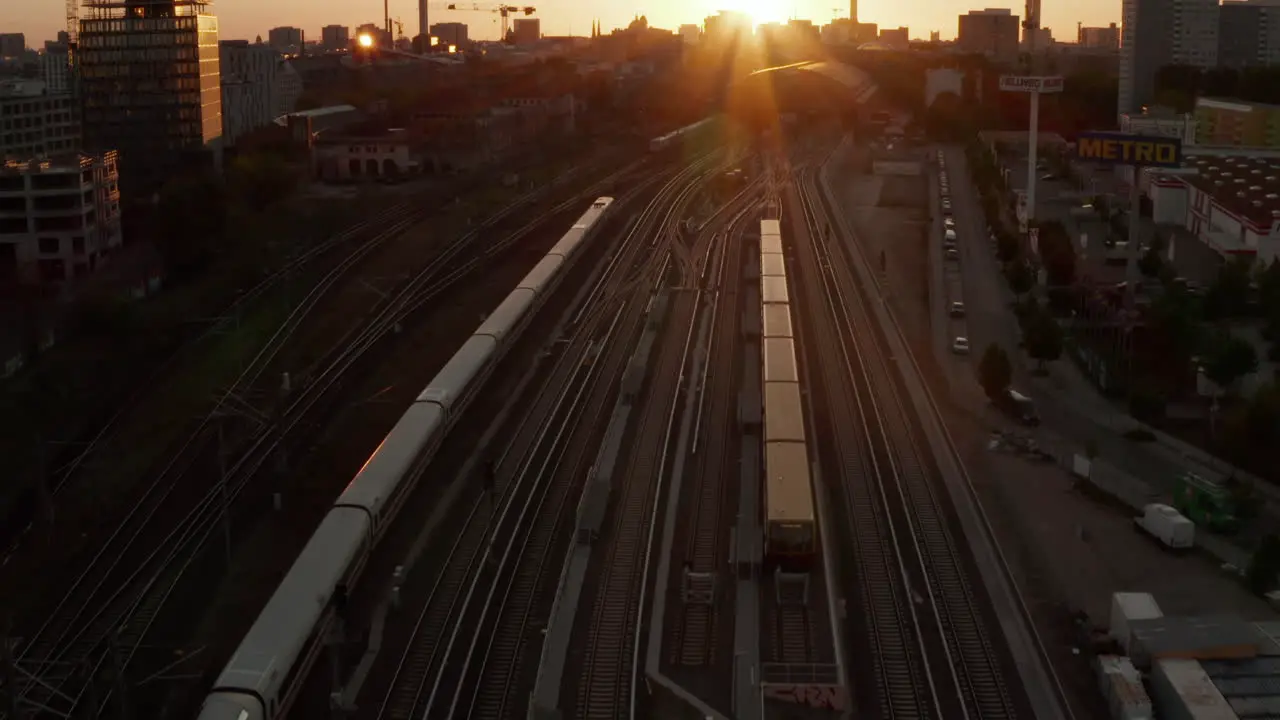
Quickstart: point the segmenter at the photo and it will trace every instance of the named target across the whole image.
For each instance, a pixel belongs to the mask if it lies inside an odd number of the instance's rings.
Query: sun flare
[[[731,9],[746,13],[750,16],[754,25],[775,22],[785,22],[788,18],[787,8],[788,4],[787,0],[733,0]]]

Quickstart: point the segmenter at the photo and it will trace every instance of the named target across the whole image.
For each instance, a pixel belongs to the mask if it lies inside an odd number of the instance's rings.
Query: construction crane
[[[528,16],[536,13],[536,8],[532,6],[499,5],[493,6],[474,4],[466,4],[450,3],[444,8],[453,11],[468,11],[496,13],[500,16],[501,24],[501,37],[504,41],[508,35],[510,22],[509,18],[512,13]]]
[[[78,37],[78,14],[80,0],[66,0],[66,30],[69,36],[69,44],[73,46],[77,43]]]
[[[1041,6],[1041,0],[1026,0],[1025,7],[1025,18],[1023,23],[1024,39],[1027,45],[1028,59],[1030,66],[1029,70],[1034,69],[1037,65],[1035,57],[1037,50],[1046,49],[1037,47],[1040,24]]]

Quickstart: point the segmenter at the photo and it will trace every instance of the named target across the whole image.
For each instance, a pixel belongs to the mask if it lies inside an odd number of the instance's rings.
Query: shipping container
[[[1154,664],[1151,680],[1152,697],[1162,720],[1239,720],[1238,716],[1204,670],[1199,661],[1184,659],[1162,659]]]
[[[1110,711],[1110,715],[1113,720],[1151,720],[1153,716],[1152,702],[1142,683],[1141,675],[1128,658],[1114,655],[1105,655],[1098,658],[1098,668],[1100,688]]]
[[[1145,620],[1161,618],[1163,614],[1153,596],[1148,593],[1128,593],[1118,592],[1113,594],[1109,629],[1112,636],[1128,654],[1132,643],[1132,630],[1129,623],[1136,620]]]

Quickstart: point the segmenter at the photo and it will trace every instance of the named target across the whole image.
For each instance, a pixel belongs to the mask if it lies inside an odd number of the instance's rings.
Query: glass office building
[[[76,63],[80,79],[85,143],[89,149],[119,150],[121,181],[125,194],[154,192],[177,171],[216,161],[222,135],[220,76],[217,20],[206,0],[85,0],[80,21]]]

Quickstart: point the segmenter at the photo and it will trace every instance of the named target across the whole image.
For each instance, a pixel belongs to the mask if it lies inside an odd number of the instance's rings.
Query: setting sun
[[[785,22],[788,18],[788,0],[732,0],[730,9],[746,13],[751,16],[753,24],[757,25],[774,22]]]

